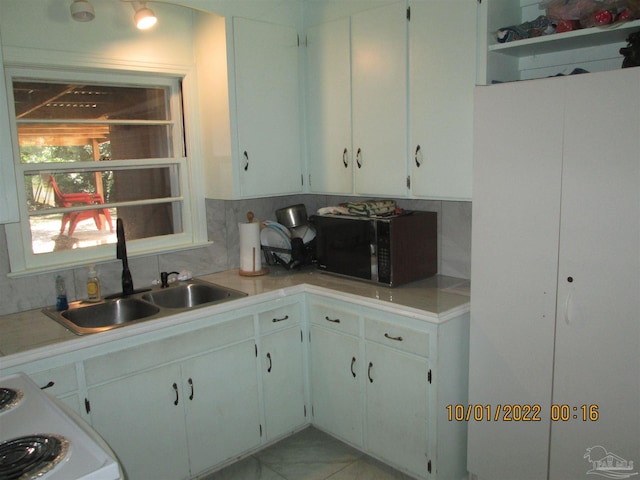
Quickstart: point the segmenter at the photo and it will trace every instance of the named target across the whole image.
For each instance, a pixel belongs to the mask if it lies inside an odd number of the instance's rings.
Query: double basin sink
[[[179,282],[166,288],[156,288],[139,291],[133,295],[108,298],[96,303],[92,303],[82,300],[69,303],[69,309],[57,312],[55,306],[44,308],[43,312],[76,334],[81,335],[101,332],[143,321],[160,318],[185,311],[212,305],[247,296],[248,294],[197,279],[193,279],[186,282]]]

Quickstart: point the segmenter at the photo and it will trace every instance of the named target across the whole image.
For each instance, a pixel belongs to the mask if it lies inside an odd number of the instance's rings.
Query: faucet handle
[[[169,286],[168,282],[169,276],[173,274],[178,275],[179,275],[179,272],[173,271],[171,272],[161,272],[160,277],[161,275],[161,288],[166,288]]]

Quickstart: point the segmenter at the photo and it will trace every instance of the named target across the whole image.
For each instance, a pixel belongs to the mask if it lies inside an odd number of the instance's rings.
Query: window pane
[[[107,244],[113,244],[117,242],[115,227],[116,218],[122,218],[124,222],[127,241],[136,239],[168,235],[174,233],[182,233],[183,227],[178,213],[181,207],[180,202],[169,202],[153,205],[135,206],[120,208],[101,208],[76,212],[35,215],[29,218],[32,241],[32,253],[39,254],[71,249],[84,248]],[[114,231],[110,231],[109,217],[113,223]]]
[[[114,160],[161,158],[173,158],[173,150],[171,141],[172,129],[171,125],[127,125],[51,123],[18,124],[18,130],[21,164],[38,163],[83,162]]]
[[[29,211],[34,211],[53,208],[66,208],[96,204],[150,200],[180,196],[179,188],[172,185],[172,178],[176,177],[175,172],[177,167],[171,166],[108,171],[84,171],[51,173],[43,172],[25,174],[25,189]]]
[[[170,120],[167,89],[163,87],[133,87],[26,81],[14,80],[13,85],[16,120],[37,119],[59,120],[72,119],[95,120]]]

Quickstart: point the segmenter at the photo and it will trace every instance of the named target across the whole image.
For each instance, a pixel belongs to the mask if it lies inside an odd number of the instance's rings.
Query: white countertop
[[[442,323],[469,310],[469,281],[453,277],[437,276],[393,288],[338,277],[322,273],[312,269],[291,272],[272,266],[270,274],[252,277],[240,276],[237,269],[198,277],[204,280],[247,293],[248,297],[205,308],[212,313],[227,311],[297,293],[315,293],[409,316],[433,323]],[[66,351],[85,347],[165,327],[177,321],[187,321],[193,316],[189,312],[86,336],[78,336],[45,315],[38,309],[0,317],[0,368],[12,363],[39,357],[47,350]],[[21,358],[13,358],[9,361],[9,356]]]

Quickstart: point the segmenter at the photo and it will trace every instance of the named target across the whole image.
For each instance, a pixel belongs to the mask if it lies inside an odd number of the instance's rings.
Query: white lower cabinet
[[[121,462],[127,476],[132,480],[154,478],[184,478],[189,469],[186,428],[183,408],[184,398],[180,398],[181,388],[181,377],[179,365],[169,365],[112,381],[106,384],[89,389],[91,407],[92,425],[113,449]]]
[[[330,433],[354,446],[361,448],[363,444],[363,417],[362,402],[364,362],[361,353],[359,337],[344,334],[330,327],[326,328],[315,324],[312,315],[311,336],[311,378],[313,423],[319,428]],[[344,321],[341,317],[327,317],[339,320]],[[314,307],[311,311],[313,316]]]
[[[466,363],[468,359],[468,314],[460,315],[438,325],[366,307],[316,296],[309,296],[309,311],[311,330],[311,382],[314,425],[404,472],[421,479],[463,479],[466,474],[466,425],[462,422],[451,422],[446,417],[446,405],[465,404],[467,400]],[[442,373],[440,383],[436,382],[436,368]]]
[[[367,423],[366,446],[368,451],[380,458],[422,477],[432,469],[428,451],[427,437],[430,429],[427,414],[429,407],[428,393],[429,365],[427,359],[405,354],[400,351],[367,341],[366,348],[367,375],[366,382],[366,415]]]
[[[130,480],[156,478],[188,478],[258,446],[260,442],[259,384],[257,376],[253,316],[248,315],[218,325],[92,358],[85,361],[92,425],[112,447],[120,459]]]
[[[305,369],[303,342],[303,314],[300,302],[280,307],[259,314],[260,336],[260,356],[262,388],[264,402],[266,439],[269,442],[292,432],[307,422],[305,399]]]

